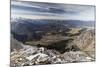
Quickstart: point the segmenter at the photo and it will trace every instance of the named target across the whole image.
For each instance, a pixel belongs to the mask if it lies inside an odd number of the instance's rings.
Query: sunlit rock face
[[[80,48],[80,50],[84,52],[90,57],[94,58],[95,60],[95,31],[93,30],[86,30],[88,31],[84,31],[78,36],[77,37],[73,42],[73,44],[77,45],[78,48]]]
[[[74,44],[78,46],[81,50],[86,51],[94,51],[95,49],[95,35],[94,30],[89,30],[85,31],[81,32],[82,33],[78,36],[77,37],[74,41]]]

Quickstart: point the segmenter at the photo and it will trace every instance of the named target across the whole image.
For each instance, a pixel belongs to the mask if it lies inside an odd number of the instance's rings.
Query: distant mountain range
[[[67,28],[74,27],[85,27],[83,26],[88,27],[93,27],[94,25],[94,21],[88,21],[74,20],[53,20],[47,19],[49,20],[45,19],[32,19],[18,18],[14,18],[16,19],[12,19],[11,22],[11,33],[15,35],[19,36],[22,38],[21,40],[24,38],[28,37],[25,35],[31,36],[29,37],[33,36],[33,34],[37,32],[42,32],[40,31],[45,32],[51,31],[66,30]],[[19,35],[22,35],[22,37],[21,36]]]
[[[17,22],[20,23],[29,24],[42,25],[55,24],[59,24],[72,27],[80,27],[78,26],[82,27],[80,26],[84,27],[82,26],[87,26],[91,27],[95,25],[95,21],[90,21],[76,20],[60,20],[56,19],[58,20],[54,19],[33,19],[19,18],[11,18],[11,22],[15,22],[13,23]]]

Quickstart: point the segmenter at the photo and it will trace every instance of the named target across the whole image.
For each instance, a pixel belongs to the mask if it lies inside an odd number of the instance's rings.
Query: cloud
[[[17,14],[22,16],[23,14],[23,17],[27,16],[31,16],[32,18],[39,17],[39,16],[43,19],[48,18],[48,19],[52,17],[55,17],[55,19],[59,17],[59,18],[63,17],[62,20],[63,18],[66,19],[66,18],[69,19],[84,20],[94,20],[94,16],[95,14],[94,13],[95,7],[91,5],[90,6],[88,5],[89,6],[84,5],[86,6],[81,5],[77,5],[63,4],[59,4],[49,3],[45,3],[31,2],[27,2],[13,1],[11,4],[11,11],[12,13],[17,15]],[[35,17],[32,17],[33,16]]]

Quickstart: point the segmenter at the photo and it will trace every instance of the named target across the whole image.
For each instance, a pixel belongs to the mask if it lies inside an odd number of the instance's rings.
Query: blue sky
[[[95,9],[96,8],[92,5],[86,5],[88,6],[84,5],[86,6],[80,5],[76,5],[66,4],[62,4],[48,3],[31,2],[26,2],[12,1],[11,4],[11,17],[20,17],[34,19],[52,19],[67,20],[81,20],[90,21],[94,21],[95,17],[94,11]]]

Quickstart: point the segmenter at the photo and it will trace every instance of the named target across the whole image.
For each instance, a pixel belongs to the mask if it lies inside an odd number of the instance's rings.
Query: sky
[[[91,21],[95,21],[95,11],[94,13],[95,9],[95,6],[91,5],[81,5],[67,4],[63,4],[51,3],[47,3],[33,2],[26,2],[22,1],[24,2],[18,1],[12,1],[11,4],[11,16],[12,18],[17,17],[27,18],[32,19],[52,19],[67,20],[78,20]]]

